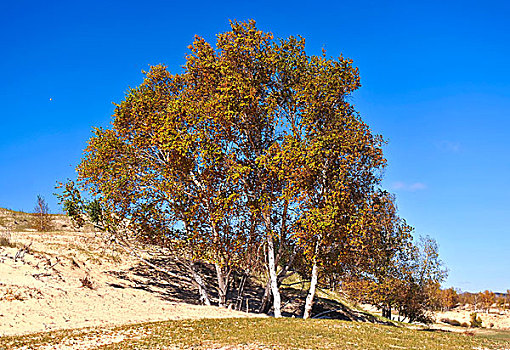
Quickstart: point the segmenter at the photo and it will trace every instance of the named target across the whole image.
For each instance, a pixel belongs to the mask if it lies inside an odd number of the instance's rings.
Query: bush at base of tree
[[[476,312],[470,314],[470,323],[472,328],[481,328],[482,326],[482,319],[478,316]]]

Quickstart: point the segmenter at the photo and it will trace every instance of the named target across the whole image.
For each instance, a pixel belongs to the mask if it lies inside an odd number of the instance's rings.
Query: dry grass
[[[12,248],[16,247],[16,245],[12,240],[11,235],[10,233],[6,231],[7,232],[0,232],[0,247],[8,247]]]
[[[510,348],[510,336],[509,332],[487,333],[471,335],[413,329],[364,323],[327,320],[277,319],[272,318],[256,319],[190,320],[170,321],[124,326],[111,329],[100,329],[72,330],[38,334],[20,337],[8,337],[0,338],[0,347],[14,349],[23,347],[32,349],[45,348],[58,348],[66,346],[70,348],[109,349],[362,349],[366,350],[393,349],[499,349]]]

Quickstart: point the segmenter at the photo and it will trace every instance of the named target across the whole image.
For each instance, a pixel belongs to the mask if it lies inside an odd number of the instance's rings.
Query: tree
[[[436,291],[439,285],[446,277],[446,272],[438,256],[437,243],[429,237],[421,237],[416,245],[404,244],[394,253],[389,255],[390,259],[385,262],[378,257],[376,259],[377,268],[370,273],[354,276],[346,285],[346,291],[358,300],[370,303],[382,309],[383,317],[391,318],[391,308],[396,308],[401,316],[411,322],[416,321],[429,322],[426,312],[434,308]]]
[[[495,293],[491,291],[487,290],[484,291],[479,293],[479,297],[480,305],[481,303],[483,309],[485,309],[486,313],[489,313],[491,306],[495,303],[496,299]]]
[[[434,290],[447,278],[447,271],[439,257],[439,254],[437,242],[429,236],[420,236],[415,248],[412,260],[410,266],[410,274],[408,282],[409,288],[414,292],[406,295],[401,301],[399,310],[400,314],[408,318],[410,322],[415,320],[427,322],[428,318],[426,312],[434,308]]]
[[[349,263],[347,257],[356,241],[360,245],[368,243],[361,230],[354,234],[347,226],[350,219],[367,199],[379,180],[379,172],[385,163],[381,149],[382,140],[380,136],[373,135],[346,98],[360,86],[358,71],[352,64],[352,60],[344,58],[330,59],[323,53],[322,57],[308,56],[304,50],[304,41],[291,38],[278,47],[278,82],[280,87],[279,110],[281,141],[274,144],[261,159],[269,174],[274,173],[280,185],[279,193],[283,213],[293,212],[290,218],[282,217],[289,229],[289,239],[306,259],[311,282],[303,317],[309,317],[320,271],[330,264],[340,265]]]
[[[502,296],[498,296],[500,297],[496,297],[496,303],[499,310],[500,311],[504,310],[505,308],[505,298]]]
[[[445,310],[450,310],[454,308],[459,302],[459,296],[456,290],[452,287],[451,288],[445,289],[440,291],[440,304],[442,309]]]
[[[49,212],[49,207],[45,200],[43,196],[37,195],[37,202],[34,208],[34,225],[37,230],[42,232],[50,230],[52,226],[52,220],[51,215]]]
[[[468,292],[464,292],[460,294],[459,295],[459,301],[461,305],[466,306],[471,305],[476,306],[475,298],[475,294]]]
[[[355,263],[349,274],[348,281],[344,285],[349,294],[353,295],[358,300],[371,303],[381,309],[384,317],[391,318],[392,308],[396,307],[402,299],[400,294],[404,292],[404,288],[412,273],[411,262],[415,251],[411,241],[412,228],[398,216],[393,196],[385,191],[375,192],[351,224],[355,228],[354,232],[362,231],[370,238],[370,242],[360,242],[354,252],[356,257]]]
[[[111,129],[96,129],[85,151],[85,155],[78,167],[78,188],[87,190],[94,200],[90,202],[81,200],[71,187],[65,189],[66,210],[79,218],[94,205],[100,215],[101,229],[109,232],[116,241],[134,252],[150,244],[171,253],[188,266],[189,274],[186,278],[197,286],[202,303],[210,303],[208,291],[196,266],[201,263],[214,264],[218,305],[227,306],[233,274],[247,277],[255,272],[266,272],[267,280],[261,311],[268,312],[273,307],[275,317],[281,316],[280,284],[298,257],[311,282],[303,317],[309,317],[317,285],[324,274],[337,273],[373,266],[378,253],[391,261],[409,236],[408,226],[395,216],[392,196],[377,190],[385,160],[382,154],[382,138],[371,131],[348,101],[348,96],[360,86],[358,72],[352,61],[341,56],[336,59],[306,54],[304,39],[291,37],[280,40],[256,28],[254,20],[246,23],[231,22],[231,30],[218,35],[215,48],[200,37],[195,37],[181,74],[172,74],[162,65],[152,67],[139,87],[130,89],[121,103],[117,104]]]

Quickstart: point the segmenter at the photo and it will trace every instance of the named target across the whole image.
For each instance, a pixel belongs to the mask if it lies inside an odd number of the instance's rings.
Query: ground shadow
[[[183,302],[196,305],[200,304],[198,291],[195,287],[165,273],[158,271],[146,264],[141,263],[125,271],[112,271],[108,273],[126,282],[125,284],[115,283],[109,284],[115,288],[132,288],[141,289],[156,294],[164,300],[176,302]],[[315,318],[378,323],[391,325],[391,322],[382,320],[366,312],[352,309],[337,300],[316,296],[312,310],[312,317]],[[228,299],[232,308],[247,312],[259,312],[264,289],[260,283],[248,277],[243,295],[236,295],[242,278],[238,275],[233,275]],[[307,290],[291,287],[281,287],[282,301],[282,315],[286,317],[302,317]],[[188,278],[188,270],[184,265],[170,258],[158,257],[147,260],[152,264],[160,267],[176,275]],[[216,289],[215,270],[212,264],[198,263],[197,267],[207,286],[213,303],[217,303],[218,297]]]

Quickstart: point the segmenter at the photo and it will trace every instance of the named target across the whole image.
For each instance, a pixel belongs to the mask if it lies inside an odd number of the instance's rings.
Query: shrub
[[[44,198],[38,195],[37,198],[37,203],[34,209],[34,215],[35,213],[33,225],[37,230],[41,232],[48,231],[52,228],[52,220],[51,215],[49,212],[49,207]]]
[[[22,295],[20,291],[11,288],[7,288],[1,295],[0,293],[0,300],[10,301],[14,301],[16,300],[20,301],[24,301],[25,299]]]
[[[85,287],[91,289],[95,289],[94,286],[93,282],[91,280],[88,275],[83,278],[81,278],[79,279],[82,284],[82,287]]]
[[[0,233],[0,246],[7,247],[15,247],[15,242],[14,244],[11,240],[11,236],[9,232],[2,232],[4,233]]]
[[[468,328],[469,326],[470,325],[466,322],[464,322],[460,325],[463,327]]]
[[[471,327],[475,328],[479,328],[482,327],[482,320],[479,316],[478,317],[476,312],[470,314],[471,320],[470,319]]]

